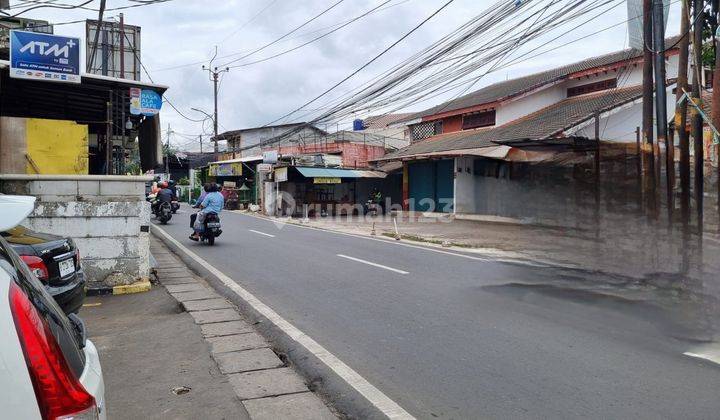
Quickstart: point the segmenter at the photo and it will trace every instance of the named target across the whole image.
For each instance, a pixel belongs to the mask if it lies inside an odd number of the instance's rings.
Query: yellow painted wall
[[[69,121],[38,119],[27,119],[26,139],[27,143],[27,153],[35,166],[28,161],[26,166],[28,174],[88,174],[88,126]]]

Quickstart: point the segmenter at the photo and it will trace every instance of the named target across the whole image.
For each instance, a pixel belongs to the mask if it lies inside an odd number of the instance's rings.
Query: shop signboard
[[[242,176],[242,163],[238,162],[231,163],[211,163],[208,171],[210,176],[220,177],[233,176]]]
[[[340,177],[314,177],[313,180],[314,184],[339,184],[342,182]]]
[[[14,78],[42,80],[46,81],[80,83],[81,79],[80,72],[80,49],[79,38],[69,37],[33,32],[14,30],[10,32],[10,76]]]
[[[277,168],[274,173],[275,175],[275,182],[284,182],[288,180],[288,169],[287,167],[283,167],[281,168]]]
[[[268,172],[272,171],[272,165],[267,163],[258,163],[257,166],[256,170],[259,172]]]
[[[152,90],[148,89],[141,89],[140,101],[141,113],[146,116],[153,116],[158,114],[162,106],[162,97],[156,92]]]
[[[141,88],[129,88],[130,104],[130,115],[142,115],[141,100]]]

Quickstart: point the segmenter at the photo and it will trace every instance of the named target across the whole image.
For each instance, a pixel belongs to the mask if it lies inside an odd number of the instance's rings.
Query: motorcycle
[[[200,234],[200,242],[207,242],[210,246],[214,245],[216,238],[222,234],[221,226],[220,221],[218,214],[214,213],[208,213],[205,217],[203,224],[204,229]]]
[[[177,210],[179,210],[180,206],[178,200],[173,200],[171,203],[171,209],[173,214],[176,214]]]
[[[161,202],[156,200],[152,203],[152,207],[153,212],[158,220],[163,224],[167,224],[167,222],[171,220],[172,216],[172,208],[170,202]]]

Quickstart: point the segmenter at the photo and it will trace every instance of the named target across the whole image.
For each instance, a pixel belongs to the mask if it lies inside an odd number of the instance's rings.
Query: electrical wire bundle
[[[474,17],[438,41],[367,82],[321,107],[325,111],[309,120],[307,125],[331,124],[353,115],[378,111],[389,113],[464,85],[463,94],[489,73],[502,68],[519,57],[513,57],[529,42],[573,22],[592,16],[585,23],[623,4],[624,0],[540,0],[510,1],[504,0],[496,3],[482,13]],[[298,114],[368,66],[398,43],[396,42],[350,75],[295,110],[267,124],[271,125],[292,117],[297,118]],[[293,135],[302,130],[302,126],[264,142],[260,146],[270,145]],[[401,41],[430,19],[428,18],[400,39]],[[302,119],[312,113],[307,113],[298,117]]]

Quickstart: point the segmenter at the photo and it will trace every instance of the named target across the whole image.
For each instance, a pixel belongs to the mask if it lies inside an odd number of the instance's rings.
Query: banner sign
[[[162,97],[156,92],[152,90],[146,89],[141,89],[140,101],[141,113],[146,116],[152,116],[157,115],[160,111],[162,104]]]
[[[141,88],[129,88],[130,104],[130,115],[142,115],[141,100]]]
[[[283,167],[281,168],[277,168],[274,173],[275,177],[275,182],[284,182],[288,180],[288,169],[287,167]]]
[[[80,71],[80,49],[79,38],[67,37],[42,33],[13,30],[10,34],[10,76],[15,78],[62,82],[81,83]]]
[[[217,177],[234,176],[242,176],[242,163],[238,162],[234,162],[232,163],[216,163],[210,164],[209,169],[209,175]]]
[[[313,180],[314,184],[340,184],[341,182],[341,178],[335,177],[314,177]]]

